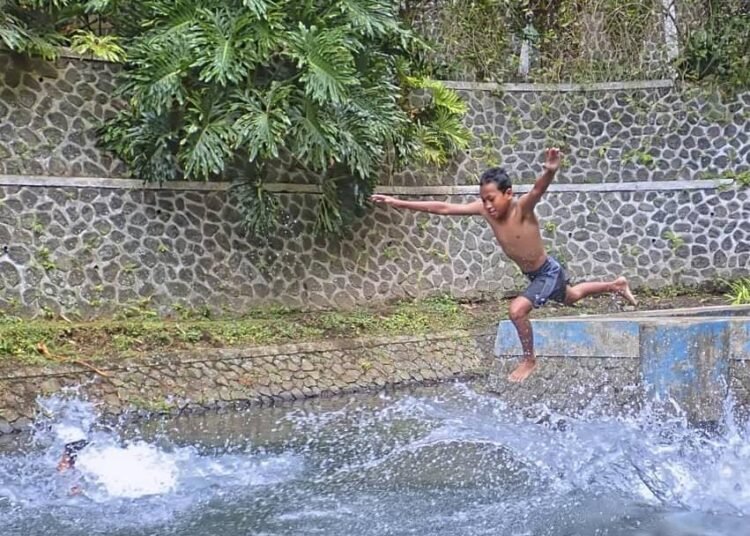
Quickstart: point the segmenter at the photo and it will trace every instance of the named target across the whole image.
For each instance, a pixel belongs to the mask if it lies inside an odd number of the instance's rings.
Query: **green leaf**
[[[233,185],[232,189],[236,194],[238,204],[241,208],[242,219],[241,224],[249,232],[256,235],[267,235],[274,231],[279,223],[279,217],[282,210],[277,196],[264,189],[261,181],[247,182]]]
[[[99,13],[104,12],[108,9],[112,8],[114,3],[116,5],[116,0],[89,0],[85,2],[84,9],[86,13]]]
[[[58,58],[59,48],[63,43],[63,39],[60,35],[52,33],[42,35],[30,34],[29,33],[24,44],[24,51],[32,55],[37,55],[48,61]]]
[[[74,52],[83,55],[90,55],[108,62],[118,63],[124,61],[125,57],[125,52],[119,43],[119,38],[115,36],[98,36],[91,32],[78,30],[71,38],[71,47]]]
[[[132,106],[164,113],[170,110],[175,103],[182,105],[186,102],[187,90],[183,85],[183,78],[188,75],[193,59],[191,49],[185,36],[176,37],[172,40],[166,42],[159,39],[145,39],[129,49],[130,71],[120,87],[121,94],[130,94]]]
[[[176,145],[176,133],[172,130],[168,116],[151,112],[137,113],[127,110],[120,112],[101,132],[101,140],[105,148],[112,150],[129,163],[131,172],[142,180],[152,182],[161,182],[177,179],[179,167],[174,153]]]
[[[396,19],[393,2],[378,0],[339,0],[337,3],[341,13],[345,15],[352,27],[360,31],[369,37],[382,36],[397,29]]]
[[[243,0],[242,4],[250,10],[257,18],[262,19],[266,18],[266,16],[270,8],[274,6],[274,2],[269,2],[265,0]]]
[[[235,134],[228,119],[228,103],[217,94],[211,92],[201,96],[189,96],[187,104],[185,136],[180,143],[179,161],[183,167],[187,180],[198,179],[206,180],[223,172],[227,159],[231,158],[235,144]]]
[[[22,21],[8,13],[0,12],[0,39],[6,46],[12,50],[21,51],[24,47],[24,43],[29,39],[29,35]]]
[[[237,99],[232,106],[233,112],[239,114],[233,126],[237,136],[237,146],[246,146],[251,162],[259,157],[264,159],[277,158],[279,154],[279,148],[284,141],[291,125],[291,121],[285,110],[288,105],[287,100],[293,88],[289,86],[281,86],[274,83],[268,91],[264,93],[256,90],[246,90],[237,95]]]
[[[236,83],[246,77],[253,67],[253,58],[248,49],[247,43],[252,41],[252,25],[255,21],[254,17],[247,15],[239,15],[229,12],[226,8],[214,11],[201,10],[202,19],[198,24],[192,42],[198,56],[192,66],[201,68],[200,79],[208,83],[215,82],[225,86],[229,83]]]
[[[329,159],[333,154],[336,145],[335,128],[330,119],[330,115],[320,108],[317,103],[305,98],[300,98],[301,106],[295,106],[288,111],[291,122],[291,134],[290,138],[292,151],[300,161],[313,171],[320,172],[326,170],[329,164]]]
[[[355,44],[347,34],[345,28],[328,28],[320,29],[314,26],[307,28],[300,21],[297,33],[288,35],[292,45],[291,54],[302,70],[301,79],[309,96],[320,103],[328,102],[343,103],[347,97],[349,88],[358,85],[352,52]]]
[[[337,186],[334,180],[324,178],[321,185],[321,193],[316,206],[316,220],[314,226],[314,232],[318,234],[334,234],[340,230],[343,222],[341,211],[341,202],[338,195]]]

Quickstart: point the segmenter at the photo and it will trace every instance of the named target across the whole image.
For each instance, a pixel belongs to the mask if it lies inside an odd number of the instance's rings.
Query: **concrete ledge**
[[[231,182],[207,182],[179,181],[160,183],[150,183],[134,179],[82,177],[42,176],[0,175],[0,186],[56,187],[95,188],[134,190],[214,191],[219,192],[230,190]],[[709,179],[711,180],[638,182],[619,183],[553,184],[549,189],[549,193],[580,192],[623,192],[693,190],[711,190],[732,185],[734,181],[730,179]],[[461,186],[420,186],[416,187],[394,186],[382,186],[377,188],[376,192],[396,195],[413,196],[433,195],[437,196],[478,195],[480,187],[473,185]],[[320,194],[320,186],[312,184],[270,183],[264,186],[269,191],[279,193]],[[516,185],[513,190],[518,193],[530,191],[531,185]]]
[[[538,357],[585,357],[638,359],[639,332],[640,328],[638,321],[627,320],[605,319],[594,321],[586,319],[533,320],[535,349]],[[520,343],[514,326],[509,320],[499,323],[494,350],[496,356],[521,356]]]
[[[501,92],[584,92],[630,90],[671,88],[675,85],[673,80],[664,79],[660,80],[627,81],[581,84],[531,84],[527,83],[509,84],[504,84],[480,82],[442,81],[446,87],[457,90],[467,90]]]
[[[667,403],[676,402],[696,423],[717,420],[722,415],[729,386],[737,383],[730,375],[735,368],[733,363],[750,363],[750,306],[696,308],[671,311],[649,311],[603,316],[532,320],[536,353],[547,368],[556,366],[553,362],[584,361],[596,358],[603,362],[631,361],[638,369],[637,390],[655,402]],[[511,322],[503,321],[498,325],[494,349],[496,357],[518,357],[522,354],[517,334]],[[576,378],[560,380],[570,382],[570,389],[576,388]],[[509,366],[504,359],[498,369],[503,370]]]
[[[710,317],[722,317],[727,318],[742,317],[746,317],[750,318],[750,305],[720,305],[718,306],[710,306],[672,309],[636,311],[620,313],[592,315],[585,316],[586,319],[603,319],[620,318],[624,317],[629,318],[639,318],[643,317],[658,318],[691,317],[697,317],[701,318]]]

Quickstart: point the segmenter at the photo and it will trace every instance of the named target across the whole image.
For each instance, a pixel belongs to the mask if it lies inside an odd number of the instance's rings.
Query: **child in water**
[[[77,440],[79,441],[70,442],[64,445],[62,455],[57,466],[57,471],[63,473],[74,468],[79,452],[85,448],[90,443],[86,440]],[[70,495],[78,495],[83,493],[83,488],[79,485],[73,485],[70,490]]]
[[[633,305],[637,303],[630,290],[627,280],[623,277],[604,282],[585,282],[570,287],[564,270],[558,261],[546,253],[542,241],[539,222],[535,214],[535,207],[549,187],[559,168],[562,156],[558,148],[547,148],[542,172],[529,192],[514,200],[511,179],[503,168],[495,167],[486,170],[480,177],[480,199],[469,203],[457,204],[434,201],[409,201],[378,194],[371,196],[373,202],[399,208],[444,215],[480,215],[488,223],[504,253],[517,265],[530,281],[525,291],[511,302],[508,315],[516,329],[521,343],[523,355],[521,362],[509,377],[509,381],[520,382],[526,379],[536,367],[532,327],[529,316],[532,310],[541,307],[550,299],[567,305],[571,305],[588,296],[605,293],[616,293]]]

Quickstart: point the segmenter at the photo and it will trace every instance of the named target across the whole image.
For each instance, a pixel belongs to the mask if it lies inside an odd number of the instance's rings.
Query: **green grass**
[[[732,305],[750,305],[750,278],[742,278],[734,281],[728,282],[729,290],[726,295]]]
[[[205,310],[192,311],[179,307],[173,319],[162,319],[142,304],[125,308],[112,318],[85,322],[70,322],[54,319],[23,320],[7,315],[0,316],[0,362],[11,360],[32,364],[43,364],[50,360],[38,351],[38,344],[43,342],[53,357],[60,359],[70,358],[94,360],[116,356],[131,356],[146,352],[188,349],[192,347],[224,347],[272,344],[334,338],[420,334],[465,328],[478,327],[477,320],[458,302],[449,297],[439,297],[401,303],[375,310],[305,312],[279,307],[255,310],[240,318],[209,318]]]

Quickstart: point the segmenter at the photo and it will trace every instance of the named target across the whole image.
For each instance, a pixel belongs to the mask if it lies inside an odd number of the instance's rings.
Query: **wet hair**
[[[483,172],[480,178],[480,186],[491,183],[496,185],[497,189],[504,194],[513,185],[510,177],[505,169],[501,167],[492,167]]]
[[[79,452],[90,443],[86,440],[78,440],[80,441],[71,442],[64,445],[64,453],[66,457],[68,457],[71,462],[75,462]]]

